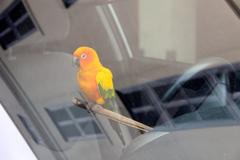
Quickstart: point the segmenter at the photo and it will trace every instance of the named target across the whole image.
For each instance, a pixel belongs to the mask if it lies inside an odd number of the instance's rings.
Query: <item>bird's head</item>
[[[76,49],[73,53],[73,60],[75,65],[79,67],[79,68],[84,70],[89,69],[95,68],[99,66],[101,66],[101,64],[98,56],[96,51],[92,48],[88,47],[80,47]]]

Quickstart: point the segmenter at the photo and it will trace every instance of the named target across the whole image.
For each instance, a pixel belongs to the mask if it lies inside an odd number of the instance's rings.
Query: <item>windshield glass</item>
[[[5,0],[0,8],[0,74],[18,103],[14,109],[9,106],[7,110],[13,119],[38,159],[82,160],[149,159],[155,159],[161,156],[165,159],[222,159],[227,160],[237,156],[237,150],[240,146],[235,142],[239,135],[233,133],[239,133],[240,105],[240,74],[239,57],[240,31],[240,23],[237,13],[237,2],[229,0],[224,1],[192,0],[116,0],[112,1],[104,0],[97,1],[71,0],[33,1]],[[96,52],[85,49],[81,50],[83,46],[92,47]]]

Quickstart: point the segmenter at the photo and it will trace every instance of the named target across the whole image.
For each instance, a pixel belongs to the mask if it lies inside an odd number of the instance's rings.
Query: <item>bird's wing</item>
[[[110,70],[106,68],[102,68],[98,73],[96,77],[96,81],[97,81],[99,93],[104,99],[105,100],[104,107],[111,108],[109,109],[115,112],[118,112],[118,106],[115,100],[115,92],[113,82],[113,78],[112,74]],[[109,122],[116,135],[117,135],[119,139],[122,143],[124,145],[127,143],[125,142],[121,128],[121,127],[119,124],[119,122],[112,121],[110,120]]]
[[[109,100],[114,98],[115,97],[115,93],[114,89],[112,72],[108,69],[107,68],[103,68],[97,73],[96,80],[98,87],[99,94],[105,99],[103,100]]]

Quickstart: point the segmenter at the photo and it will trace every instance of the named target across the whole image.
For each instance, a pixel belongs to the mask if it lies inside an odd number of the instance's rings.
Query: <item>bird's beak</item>
[[[74,56],[73,59],[73,63],[74,67],[75,67],[79,68],[80,64],[80,59],[79,58]]]

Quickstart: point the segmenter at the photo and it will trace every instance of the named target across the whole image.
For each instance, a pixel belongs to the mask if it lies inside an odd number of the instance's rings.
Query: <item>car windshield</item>
[[[240,99],[240,26],[238,0],[138,0],[63,0],[39,1],[3,0],[0,4],[0,86],[0,101],[39,160],[140,160],[162,158],[168,160],[204,159],[223,160],[238,159],[240,146],[235,139],[239,139]],[[85,48],[89,46],[97,52],[91,52]],[[83,46],[86,50],[75,50]]]

